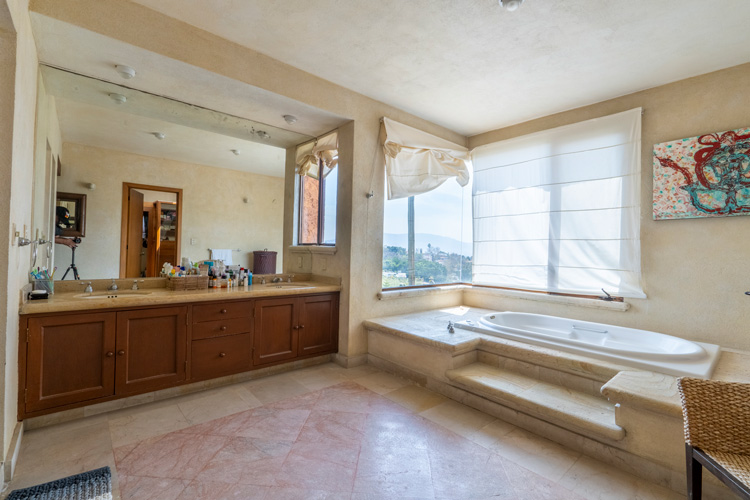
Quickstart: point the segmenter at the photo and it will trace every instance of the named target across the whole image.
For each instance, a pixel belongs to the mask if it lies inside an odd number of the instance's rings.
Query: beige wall
[[[8,0],[2,10],[0,17],[10,13],[15,32],[0,31],[0,148],[0,218],[3,228],[0,232],[0,243],[7,248],[7,252],[0,252],[0,281],[4,288],[0,305],[0,322],[2,330],[0,344],[0,355],[4,361],[4,366],[0,373],[0,387],[4,388],[1,400],[3,421],[1,449],[5,458],[16,423],[18,372],[18,315],[19,289],[28,282],[28,272],[30,261],[30,247],[19,247],[15,245],[11,233],[13,223],[22,232],[25,225],[27,229],[27,235],[31,237],[31,189],[33,178],[35,109],[37,81],[37,57],[28,14],[27,0]]]
[[[62,141],[55,97],[47,94],[43,81],[38,75],[35,143],[32,193],[32,221],[31,226],[34,239],[43,237],[49,240],[54,234],[54,219],[53,212],[54,208],[57,177],[56,172],[56,162],[62,153]],[[55,258],[47,259],[47,248],[40,248],[36,265],[51,268]],[[52,163],[48,164],[48,146]]]
[[[194,261],[209,258],[208,248],[229,248],[242,250],[233,254],[233,263],[248,266],[251,262],[251,251],[267,249],[282,253],[282,240],[284,179],[115,151],[65,142],[63,149],[63,174],[58,180],[58,191],[87,194],[86,236],[76,251],[76,264],[83,279],[119,277],[119,258],[120,252],[122,184],[127,182],[183,189],[182,255]],[[58,280],[70,262],[70,250],[58,244],[54,262],[58,269]],[[85,188],[88,183],[97,184],[94,191]],[[277,264],[281,269],[281,258]]]
[[[750,256],[750,216],[662,221],[654,221],[652,217],[653,145],[661,142],[750,126],[750,63],[733,68],[685,80],[585,107],[471,137],[468,144],[472,147],[639,107],[644,109],[642,125],[641,239],[643,284],[647,299],[629,299],[632,309],[625,313],[602,311],[508,299],[492,300],[468,293],[465,299],[467,303],[485,307],[557,315],[647,329],[739,349],[750,349],[750,298],[743,293],[750,289],[750,275],[747,263]]]

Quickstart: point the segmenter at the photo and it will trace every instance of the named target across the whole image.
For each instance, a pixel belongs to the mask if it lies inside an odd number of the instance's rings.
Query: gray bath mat
[[[109,466],[101,468],[27,488],[12,491],[6,500],[112,500],[111,473]]]

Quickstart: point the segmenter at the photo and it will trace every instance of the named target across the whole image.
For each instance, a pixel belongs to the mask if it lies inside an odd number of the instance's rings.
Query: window
[[[335,245],[336,229],[336,213],[337,181],[338,173],[337,169],[327,169],[320,160],[319,171],[324,173],[318,179],[307,175],[301,175],[299,186],[299,222],[298,245]]]
[[[407,198],[386,201],[384,209],[384,238],[382,284],[383,288],[466,282],[471,282],[472,248],[471,202],[471,186],[462,187],[455,182],[448,181],[432,191]],[[413,217],[408,216],[411,210]]]
[[[337,132],[334,131],[312,141],[301,145],[297,147],[296,158],[297,171],[299,178],[298,205],[299,209],[298,218],[299,222],[297,240],[297,245],[319,245],[334,246],[336,241],[336,218],[338,174],[338,151]]]
[[[640,250],[639,231],[640,195],[640,123],[641,108],[479,147],[472,154],[474,170],[473,195],[474,283],[561,293],[601,295],[602,288],[613,295],[628,297],[644,297],[640,283]]]

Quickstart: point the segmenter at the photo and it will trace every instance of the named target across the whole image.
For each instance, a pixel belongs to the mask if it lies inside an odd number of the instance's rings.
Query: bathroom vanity
[[[48,304],[26,304],[20,317],[19,366],[19,421],[27,418],[240,373],[255,369],[336,352],[338,345],[339,286],[310,284],[296,288],[267,287],[254,285],[245,289],[231,290],[176,292],[162,290],[126,298],[87,300],[79,294],[56,294]]]

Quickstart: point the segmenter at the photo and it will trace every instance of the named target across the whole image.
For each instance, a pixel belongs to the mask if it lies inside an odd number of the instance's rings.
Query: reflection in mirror
[[[86,199],[86,194],[68,193],[58,191],[56,195],[56,207],[61,207],[65,210],[56,209],[56,219],[58,227],[60,227],[59,236],[70,237],[85,237]]]
[[[175,249],[168,257],[177,265],[184,256],[195,262],[210,258],[209,249],[230,250],[234,264],[251,267],[253,251],[268,249],[282,255],[284,178],[286,149],[309,140],[307,136],[53,68],[41,66],[37,144],[37,159],[49,142],[51,146],[51,158],[61,158],[61,175],[55,175],[54,160],[37,162],[39,184],[35,184],[35,205],[43,213],[45,193],[86,191],[86,236],[76,250],[76,262],[81,279],[157,275],[169,249],[162,246],[164,253],[149,253],[148,238],[154,236],[143,223],[143,214],[150,202],[154,211],[151,221],[158,220],[155,202],[162,202],[160,210],[166,210],[172,200],[164,198],[144,200],[133,220],[140,220],[139,232],[133,236],[140,244],[139,252],[134,253],[132,268],[128,270],[127,233],[123,228],[127,207],[123,208],[123,189],[126,184],[156,186],[155,191],[172,192],[181,191],[184,201],[176,205],[179,228],[164,241]],[[58,243],[55,247],[54,265],[63,270],[71,261],[71,249]],[[46,176],[51,176],[50,186],[42,188]],[[283,264],[279,258],[276,271],[280,273]]]

